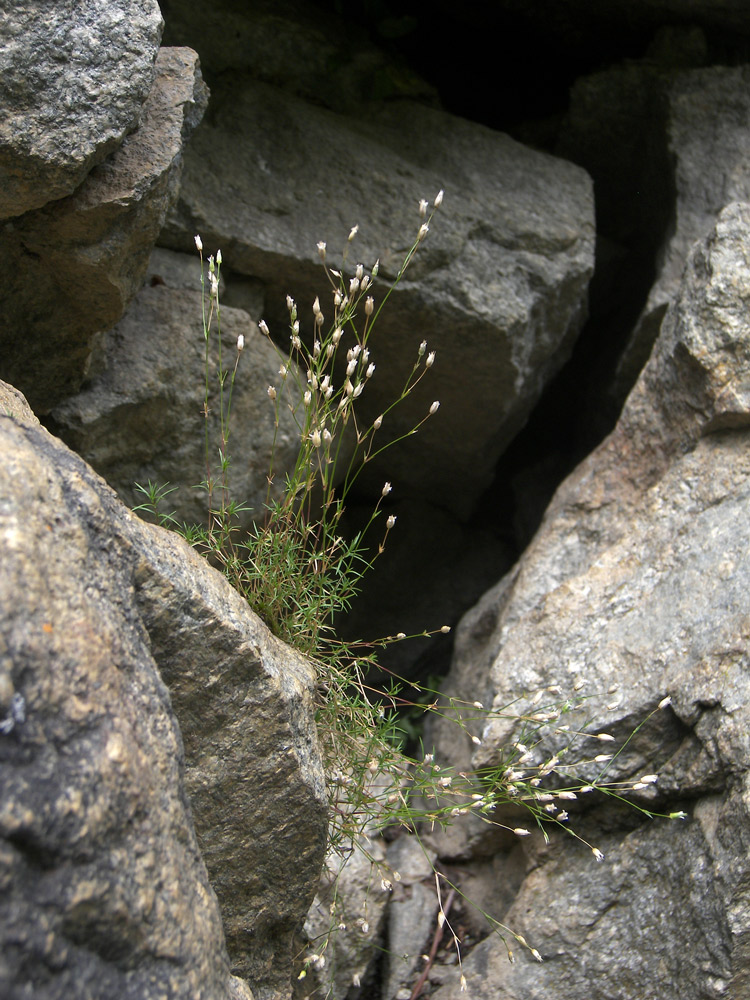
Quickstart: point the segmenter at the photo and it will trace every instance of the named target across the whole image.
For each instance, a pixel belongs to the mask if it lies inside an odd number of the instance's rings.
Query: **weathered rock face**
[[[750,407],[746,389],[750,352],[745,316],[750,290],[750,204],[732,204],[720,216],[715,232],[693,250],[677,301],[667,314],[659,340],[614,432],[559,489],[534,542],[515,570],[480,602],[461,625],[453,671],[454,692],[524,709],[535,692],[557,685],[568,693],[580,678],[596,696],[565,722],[624,738],[668,694],[673,706],[657,713],[609,768],[608,777],[633,779],[647,771],[661,774],[642,802],[656,810],[689,809],[688,822],[676,827],[660,821],[646,823],[603,802],[575,818],[575,828],[607,857],[597,866],[586,847],[560,834],[547,852],[532,842],[529,867],[514,904],[502,918],[542,952],[543,966],[521,956],[511,965],[501,942],[489,937],[464,964],[470,990],[480,996],[609,998],[745,996],[749,985],[748,870],[746,844],[750,838],[747,654],[750,464],[747,435]],[[495,760],[512,735],[512,723],[496,719],[485,727],[474,764]],[[439,997],[459,996],[458,983],[444,986]],[[467,749],[452,749],[454,759],[466,761]]]
[[[679,74],[667,90],[667,148],[673,168],[673,206],[669,235],[659,254],[659,271],[620,367],[621,379],[647,359],[668,305],[678,291],[680,279],[690,247],[711,231],[720,212],[729,202],[750,200],[749,138],[746,124],[750,113],[750,67],[711,67]]]
[[[198,6],[186,0],[162,0],[161,7],[166,22],[164,45],[187,45],[200,51],[202,69],[211,82],[222,74],[250,73],[254,78],[343,113],[359,114],[364,104],[372,100],[407,97],[437,104],[436,91],[403,61],[394,61],[372,42],[348,11],[345,18],[308,0],[256,0],[251,4],[238,3],[233,0],[217,0],[209,6]]]
[[[154,80],[154,62],[159,46],[163,24],[157,0],[86,0],[82,3],[65,0],[51,5],[43,0],[9,0],[3,8],[3,28],[0,50],[0,218],[15,217],[72,193],[94,167],[119,147],[127,134],[135,129]]]
[[[159,241],[176,249],[188,250],[197,231],[209,245],[221,246],[225,260],[236,271],[262,279],[266,286],[266,316],[274,333],[283,339],[288,323],[284,305],[287,292],[297,299],[304,331],[315,295],[328,296],[315,245],[327,240],[332,263],[355,222],[362,228],[350,252],[352,269],[361,259],[369,268],[379,256],[382,280],[392,279],[419,227],[417,201],[444,188],[450,209],[437,218],[405,281],[390,299],[370,342],[377,370],[361,400],[364,419],[374,419],[400,392],[424,334],[438,362],[408,404],[388,416],[389,431],[394,437],[409,430],[439,398],[441,415],[388,456],[387,477],[408,491],[466,516],[490,478],[495,460],[522,424],[546,382],[565,360],[585,315],[587,284],[593,264],[593,205],[589,180],[579,168],[524,147],[503,135],[410,102],[399,102],[348,119],[260,83],[233,80],[231,92],[216,93],[211,120],[198,129],[187,151],[180,198]],[[376,468],[367,482],[379,491],[384,471]],[[382,297],[384,285],[375,285],[375,299]]]
[[[156,61],[154,83],[141,110],[138,127],[109,156],[88,174],[74,193],[7,223],[0,233],[0,249],[15,266],[8,271],[0,329],[0,376],[23,390],[35,411],[42,414],[81,385],[94,334],[115,325],[142,283],[150,253],[178,185],[183,143],[201,117],[208,100],[195,53],[186,49],[161,50]]]
[[[131,507],[145,499],[134,489],[134,483],[169,483],[177,489],[165,500],[165,512],[177,511],[178,520],[193,524],[206,524],[208,503],[206,491],[194,488],[206,479],[205,428],[205,345],[202,328],[200,291],[188,291],[162,283],[142,289],[124,319],[100,338],[91,360],[92,374],[85,388],[53,410],[56,431],[99,472]],[[279,408],[279,430],[274,427],[275,411],[267,395],[267,386],[278,381],[279,357],[244,311],[221,307],[222,367],[231,370],[237,358],[237,336],[246,338],[234,385],[229,426],[231,463],[229,481],[233,498],[251,508],[238,523],[247,524],[250,518],[262,519],[268,488],[267,476],[273,452],[278,485],[294,464],[299,448],[299,432],[287,408]],[[218,478],[218,449],[221,443],[217,372],[218,340],[214,323],[210,343],[209,459]],[[194,290],[200,271],[196,254],[191,263]]]
[[[233,969],[251,977],[257,997],[288,995],[293,941],[309,905],[326,843],[326,799],[313,722],[312,667],[272,637],[235,591],[177,536],[139,521],[77,456],[43,430],[16,394],[7,389],[0,411],[3,456],[0,525],[4,556],[0,590],[0,845],[3,897],[0,907],[0,993],[10,998],[156,997],[250,998],[248,986],[231,975],[219,913],[225,921]]]

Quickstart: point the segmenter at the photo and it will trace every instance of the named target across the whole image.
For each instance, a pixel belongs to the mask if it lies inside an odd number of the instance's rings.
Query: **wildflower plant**
[[[278,375],[266,389],[275,429],[269,464],[265,504],[248,530],[240,530],[240,516],[249,508],[232,496],[230,444],[232,398],[245,344],[241,335],[231,358],[222,357],[220,287],[221,251],[204,259],[201,237],[194,238],[200,256],[205,370],[204,420],[206,523],[182,526],[162,508],[171,488],[150,483],[137,487],[147,498],[139,507],[176,530],[220,569],[276,635],[310,657],[317,669],[317,725],[327,778],[330,808],[329,849],[339,860],[331,866],[340,874],[345,860],[356,849],[368,857],[381,888],[388,893],[400,876],[368,850],[369,838],[388,827],[402,827],[420,838],[435,825],[444,826],[469,813],[520,838],[557,829],[577,838],[601,861],[602,852],[574,831],[570,809],[598,792],[628,801],[647,816],[659,816],[629,797],[656,784],[657,775],[649,774],[632,781],[608,781],[610,766],[648,719],[644,720],[619,750],[611,750],[612,736],[562,721],[583,702],[579,694],[526,714],[442,697],[439,692],[395,676],[376,689],[369,681],[380,648],[408,637],[403,632],[366,642],[345,642],[335,634],[336,619],[346,611],[396,526],[396,517],[384,509],[393,486],[385,481],[362,530],[347,538],[342,522],[348,498],[367,464],[420,429],[440,408],[436,399],[408,431],[386,437],[392,411],[410,397],[437,361],[425,340],[417,344],[399,395],[372,421],[361,420],[357,403],[377,377],[378,359],[373,334],[383,309],[425,240],[444,195],[441,190],[432,203],[420,201],[417,233],[392,283],[379,294],[377,260],[370,269],[347,260],[359,228],[351,229],[339,266],[331,267],[325,242],[316,245],[328,292],[303,310],[287,296],[288,327],[283,348],[263,320],[258,326],[278,353]],[[499,762],[470,773],[443,766],[431,752],[406,753],[401,722],[404,712],[444,717],[463,730],[476,745],[482,740],[471,732],[495,720],[513,718],[518,732]],[[291,413],[300,438],[295,466],[282,475],[276,467],[281,408]],[[448,910],[461,889],[436,867],[439,935],[449,930],[460,962],[460,940],[448,921]],[[300,975],[325,966],[338,923],[333,905],[331,931],[303,961]],[[541,956],[526,940],[488,914],[483,914],[507,944],[513,939],[541,962]],[[216,446],[210,439],[208,415],[218,409],[220,438]],[[563,741],[562,750],[544,756],[545,738],[550,732]],[[212,371],[210,344],[214,335],[218,341],[218,369]],[[418,634],[425,636],[451,631],[443,626]]]

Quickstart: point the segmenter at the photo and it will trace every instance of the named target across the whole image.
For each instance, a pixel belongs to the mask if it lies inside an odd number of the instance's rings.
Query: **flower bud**
[[[395,525],[397,519],[395,515],[390,515],[387,519],[386,526],[388,530],[391,530]]]
[[[240,352],[244,349],[245,343],[244,335],[240,334],[237,339],[237,351]]]
[[[326,257],[326,243],[321,241],[322,242],[318,242],[317,247],[319,255],[322,261],[325,261]]]
[[[386,482],[381,492],[382,497],[387,496],[392,490],[392,486],[390,482]]]
[[[368,316],[372,316],[374,309],[374,300],[372,296],[368,296],[366,300],[365,307],[365,314]]]
[[[429,353],[425,361],[425,367],[430,368],[433,364],[437,353],[433,351]]]
[[[423,223],[419,230],[417,237],[417,241],[422,241],[426,236],[429,231],[429,227],[427,223]]]
[[[219,266],[221,266],[222,262],[222,254],[220,249],[218,249],[217,252],[216,257],[216,261]]]
[[[348,237],[348,242],[354,241],[353,240],[357,234],[358,230],[358,225],[355,225],[351,230]]]
[[[442,204],[444,193],[445,192],[441,189],[438,193],[434,200],[434,207],[437,208]]]
[[[383,419],[383,415],[382,414],[376,418],[373,424],[373,430],[376,431],[381,427]]]
[[[419,212],[420,218],[425,218],[427,212],[428,206],[428,202],[422,198],[419,203]]]
[[[199,252],[202,252],[203,246],[202,241],[200,235],[195,235],[194,239],[196,247]]]
[[[272,401],[276,399],[277,393],[275,387],[270,384],[267,389],[267,393],[269,397]]]
[[[259,329],[264,335],[269,336],[270,332],[265,320],[261,319],[258,325]]]
[[[440,403],[439,401],[434,401],[430,407],[429,414],[434,415],[437,411],[439,409]]]

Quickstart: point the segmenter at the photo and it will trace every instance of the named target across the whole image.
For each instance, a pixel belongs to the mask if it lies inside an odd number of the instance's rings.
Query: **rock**
[[[303,967],[306,976],[297,981],[294,996],[299,999],[324,994],[339,1000],[345,1000],[352,988],[373,981],[376,963],[381,951],[389,894],[381,884],[381,878],[391,878],[382,837],[362,837],[348,856],[329,853],[317,894],[303,927],[307,946]]]
[[[18,216],[72,193],[94,166],[118,149],[126,135],[137,128],[142,109],[154,82],[154,61],[158,51],[163,24],[157,0],[87,0],[83,3],[64,0],[51,6],[43,0],[12,0],[5,4],[0,51],[0,219]]]
[[[313,720],[313,667],[272,637],[228,583],[177,536],[137,519],[78,457],[44,430],[26,407],[21,417],[0,415],[3,456],[0,519],[4,556],[0,590],[0,803],[1,902],[0,907],[0,993],[10,998],[156,997],[251,998],[249,986],[231,975],[219,909],[225,922],[233,968],[250,978],[257,998],[289,995],[293,942],[311,900],[326,843],[327,803]],[[11,389],[2,387],[13,405],[24,410]]]
[[[202,330],[200,291],[185,291],[179,278],[174,285],[165,269],[169,283],[142,288],[126,317],[102,337],[91,360],[92,375],[84,389],[52,410],[55,431],[96,469],[131,507],[145,500],[133,484],[168,483],[177,489],[165,500],[165,514],[175,510],[179,522],[206,524],[207,492],[194,488],[206,479],[205,419],[202,413],[205,395],[205,348]],[[229,447],[231,459],[229,478],[233,499],[251,507],[237,523],[247,527],[253,516],[261,521],[268,491],[267,477],[274,445],[277,486],[293,468],[299,448],[299,432],[289,411],[280,407],[278,434],[274,429],[275,411],[267,395],[267,386],[278,381],[279,359],[275,350],[243,311],[221,307],[223,368],[234,365],[238,335],[245,337],[232,398]],[[215,324],[210,349],[210,385],[209,448],[213,474],[218,475],[217,450],[221,441],[217,377],[218,356]],[[196,253],[190,262],[194,289],[201,273]]]
[[[746,123],[750,114],[750,67],[729,67],[717,66],[678,74],[663,96],[667,106],[666,136],[672,183],[669,200],[671,224],[659,252],[657,277],[618,368],[618,383],[629,387],[647,359],[668,306],[678,291],[681,276],[691,245],[711,231],[721,210],[730,202],[750,200],[750,169],[747,165],[750,148]]]
[[[142,283],[151,251],[169,206],[176,196],[183,144],[202,114],[208,100],[195,53],[185,49],[162,50],[156,61],[156,79],[142,111],[139,127],[106,160],[93,169],[75,193],[6,224],[0,234],[0,248],[16,265],[9,271],[4,300],[6,304],[0,323],[0,376],[23,390],[35,412],[46,413],[60,400],[76,391],[83,379],[93,335],[116,324]]]
[[[527,938],[546,960],[541,967],[516,947],[517,964],[509,965],[504,944],[490,937],[463,963],[470,989],[480,996],[501,993],[509,999],[555,995],[564,1000],[585,996],[620,1000],[744,996],[750,986],[747,842],[750,838],[747,773],[750,751],[745,639],[748,617],[750,461],[748,448],[750,351],[745,314],[750,287],[750,205],[734,203],[720,214],[715,231],[692,250],[678,297],[667,313],[653,355],[630,396],[615,431],[560,487],[531,546],[514,570],[465,617],[457,635],[450,693],[528,714],[534,692],[558,690],[565,699],[582,683],[590,699],[565,715],[571,731],[612,733],[621,743],[651,712],[655,713],[607,768],[607,779],[632,781],[645,772],[659,773],[659,781],[634,795],[642,805],[660,812],[689,811],[686,824],[646,821],[603,798],[572,818],[584,844],[553,830],[549,850],[529,839],[526,877],[509,912],[495,915]],[[496,762],[518,728],[499,716],[478,730],[483,745],[474,749],[474,767]],[[460,767],[467,765],[470,743],[441,736],[443,749]],[[565,734],[550,732],[538,750],[543,756],[560,748]],[[443,1000],[460,994],[457,980],[436,994]],[[604,852],[604,864],[595,864],[586,843]],[[665,695],[672,696],[671,707],[656,710]],[[592,756],[585,742],[578,752]]]
[[[214,88],[234,88],[238,74],[242,73],[343,113],[360,114],[364,104],[374,99],[409,98],[437,104],[437,92],[403,60],[396,60],[374,45],[357,20],[302,0],[256,0],[252,5],[238,4],[230,0],[217,0],[208,7],[198,7],[187,0],[162,0],[162,8],[166,21],[164,45],[190,46],[200,53],[203,70]]]
[[[289,292],[298,300],[303,331],[310,328],[312,300],[327,287],[315,245],[326,240],[333,267],[352,225],[362,226],[350,253],[369,267],[380,257],[382,279],[373,292],[380,299],[418,229],[417,201],[445,187],[446,199],[405,281],[390,299],[373,336],[373,358],[379,369],[361,398],[363,419],[373,418],[397,397],[413,364],[423,334],[437,354],[435,366],[408,404],[388,416],[388,432],[395,437],[409,430],[438,398],[441,413],[362,479],[362,491],[379,492],[385,478],[404,491],[467,517],[491,477],[496,458],[522,425],[547,381],[566,359],[586,312],[586,288],[592,269],[593,239],[592,191],[587,176],[575,166],[526,148],[505,136],[437,111],[405,101],[370,110],[366,116],[344,118],[262,84],[238,81],[230,98],[214,105],[212,117],[198,129],[187,152],[180,198],[159,243],[187,251],[196,231],[208,245],[222,246],[225,260],[236,272],[262,279],[266,287],[266,316],[273,334],[284,340],[288,324],[284,298]]]
[[[429,952],[432,939],[437,927],[438,911],[438,900],[435,887],[433,867],[435,856],[413,836],[401,835],[388,848],[388,863],[394,873],[398,873],[388,911],[387,937],[382,992],[383,1000],[392,1000],[402,987],[408,989],[409,997],[424,965],[423,954]]]

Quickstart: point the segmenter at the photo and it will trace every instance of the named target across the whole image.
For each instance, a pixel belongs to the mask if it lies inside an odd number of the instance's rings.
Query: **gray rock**
[[[247,985],[230,974],[219,907],[226,924],[232,967],[251,977],[257,997],[286,996],[290,990],[292,941],[311,901],[325,846],[328,810],[313,720],[313,666],[273,638],[230,585],[177,536],[138,520],[81,460],[39,426],[10,389],[3,393],[22,416],[0,415],[3,456],[0,519],[4,558],[0,589],[0,802],[0,939],[0,992],[5,997],[76,998],[188,996],[207,999],[252,997]]]
[[[213,87],[235,89],[238,74],[248,73],[254,78],[284,89],[340,112],[360,113],[364,104],[373,100],[405,97],[437,104],[437,91],[403,61],[396,61],[377,48],[355,19],[304,0],[256,0],[251,4],[238,3],[234,0],[217,0],[209,6],[197,6],[189,0],[162,0],[162,8],[166,21],[164,45],[187,45],[199,52],[203,69]]]
[[[94,334],[115,325],[142,283],[150,254],[170,203],[174,200],[179,179],[183,144],[201,116],[208,100],[194,51],[174,48],[158,53],[155,82],[144,106],[138,128],[106,160],[93,169],[75,193],[6,224],[0,233],[0,249],[16,264],[9,272],[0,327],[1,362],[0,376],[23,390],[35,412],[45,412],[81,385]]]
[[[386,1000],[396,997],[400,989],[413,987],[424,964],[422,954],[429,951],[432,938],[437,927],[438,903],[434,880],[434,854],[414,836],[401,835],[388,848],[388,863],[400,878],[394,882],[393,894],[388,910],[387,947],[384,957],[385,968],[382,983],[382,998]]]
[[[746,124],[750,113],[750,67],[711,67],[678,74],[665,89],[667,146],[672,177],[671,196],[673,202],[671,225],[658,255],[658,273],[625,353],[618,366],[618,378],[621,384],[630,384],[646,360],[655,340],[668,305],[678,292],[681,276],[691,245],[711,231],[721,210],[730,202],[750,200],[750,141]]]
[[[92,373],[85,388],[53,410],[56,431],[99,472],[131,507],[145,500],[133,484],[168,483],[177,489],[165,500],[165,513],[175,511],[178,519],[194,525],[207,523],[207,492],[194,488],[206,479],[204,398],[205,394],[205,349],[202,328],[200,291],[185,291],[180,279],[175,287],[165,283],[142,289],[125,318],[101,338],[91,361]],[[299,431],[285,406],[279,409],[279,431],[275,435],[275,410],[267,395],[267,385],[278,382],[279,359],[275,350],[243,311],[221,307],[223,368],[234,365],[238,335],[245,337],[232,398],[229,447],[231,462],[229,480],[233,499],[252,507],[237,523],[247,526],[253,517],[262,520],[268,489],[267,477],[274,443],[277,490],[294,465],[299,448]],[[210,353],[209,447],[213,473],[217,476],[220,421],[217,378],[218,344],[214,325]],[[196,253],[191,262],[194,289],[201,273]]]
[[[9,0],[3,6],[3,31],[0,40],[0,218],[18,216],[71,193],[94,167],[119,147],[127,134],[137,128],[143,105],[151,89],[163,24],[157,0],[86,0],[82,3],[69,0],[50,4],[44,0]]]
[[[638,793],[641,804],[658,811],[689,810],[688,823],[644,822],[603,799],[573,818],[576,831],[605,854],[604,864],[596,865],[587,847],[558,831],[549,850],[530,842],[527,873],[511,910],[499,916],[538,949],[545,961],[540,967],[525,954],[512,966],[500,941],[489,937],[464,964],[469,986],[481,996],[548,997],[629,1000],[745,996],[750,942],[747,847],[750,831],[746,775],[750,753],[745,635],[748,612],[750,461],[748,454],[750,344],[744,310],[750,290],[750,204],[731,204],[721,213],[714,232],[692,250],[678,299],[668,312],[654,351],[613,433],[560,487],[531,546],[515,569],[466,616],[458,633],[451,693],[529,712],[534,692],[558,688],[566,698],[581,681],[591,698],[564,718],[573,731],[609,732],[622,741],[669,694],[673,705],[656,712],[606,771],[609,779],[633,780],[645,772],[660,774],[658,783]],[[475,766],[497,761],[518,727],[499,716],[477,730],[483,742],[473,756]],[[472,744],[442,737],[444,750],[463,767]],[[564,735],[549,733],[539,751],[559,750]],[[437,994],[444,1000],[459,993],[457,982]],[[590,739],[578,751],[591,758]]]
[[[347,119],[264,85],[247,82],[215,107],[188,147],[180,199],[159,242],[186,251],[197,231],[209,245],[221,246],[230,268],[265,282],[267,318],[273,333],[283,339],[286,331],[285,296],[289,292],[298,300],[303,331],[311,329],[309,308],[318,292],[325,307],[327,282],[315,246],[326,240],[333,266],[353,224],[362,225],[350,257],[371,266],[379,256],[382,280],[373,291],[380,298],[419,228],[417,201],[446,189],[446,200],[406,280],[392,296],[374,334],[373,357],[379,368],[361,399],[363,419],[373,418],[399,394],[423,334],[437,354],[436,364],[407,406],[390,414],[382,435],[406,433],[439,398],[441,413],[363,479],[363,488],[379,491],[384,479],[465,516],[489,481],[497,457],[519,429],[549,378],[564,363],[584,316],[593,252],[593,208],[590,181],[578,167],[524,147],[501,134],[410,102],[400,102]]]
[[[381,953],[389,894],[382,886],[381,879],[390,878],[384,842],[380,836],[362,837],[349,855],[329,854],[316,896],[305,921],[304,934],[307,944],[304,965],[305,976],[297,982],[294,997],[299,998],[316,996],[322,993],[338,1000],[344,1000],[353,988],[372,981],[376,965]]]

